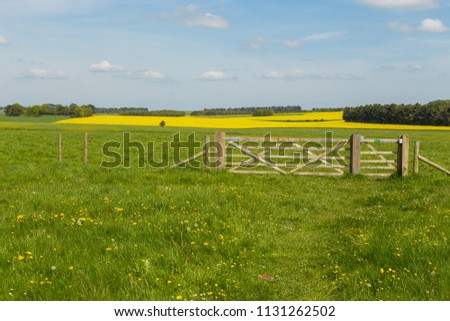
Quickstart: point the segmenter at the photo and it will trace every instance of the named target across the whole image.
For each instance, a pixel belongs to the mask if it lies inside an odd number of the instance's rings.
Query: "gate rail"
[[[328,176],[342,176],[348,173],[356,175],[360,174],[368,176],[385,177],[390,176],[395,173],[399,176],[408,176],[408,168],[409,136],[404,134],[395,139],[368,139],[358,134],[352,134],[349,139],[337,139],[329,137],[323,138],[283,138],[271,137],[269,133],[264,137],[227,137],[224,132],[216,131],[212,142],[206,136],[203,150],[185,160],[173,165],[172,167],[181,167],[198,158],[203,157],[206,168],[218,170],[226,170],[230,172],[244,174],[266,174]],[[395,150],[378,150],[386,144],[396,145]]]

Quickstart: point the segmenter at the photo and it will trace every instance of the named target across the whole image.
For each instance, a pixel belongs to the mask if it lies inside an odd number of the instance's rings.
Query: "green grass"
[[[120,140],[124,131],[132,131],[132,138],[143,142],[170,140],[178,130],[184,138],[192,129],[155,128],[107,126],[72,126],[43,123],[5,123],[0,126],[0,300],[177,300],[280,300],[450,300],[449,179],[442,173],[421,164],[421,174],[401,179],[375,180],[360,176],[339,178],[243,175],[210,172],[202,169],[139,169],[135,158],[130,168],[105,169],[99,166],[103,159],[100,146],[112,139]],[[411,131],[410,140],[421,140],[422,155],[450,169],[450,132]],[[323,129],[273,129],[273,136],[325,137]],[[391,138],[401,134],[396,131],[365,130],[360,133],[369,138]],[[83,131],[89,131],[89,165],[83,165]],[[262,135],[269,131],[265,130],[227,130],[228,135]],[[57,131],[63,131],[63,162],[57,162]],[[333,130],[334,137],[349,137],[352,130]],[[207,130],[195,130],[199,137],[213,133]]]
[[[3,111],[0,111],[0,124],[4,122],[7,123],[52,123],[61,120],[69,118],[70,117],[65,116],[61,116],[45,115],[38,117],[19,116],[15,117],[9,117],[5,116]]]

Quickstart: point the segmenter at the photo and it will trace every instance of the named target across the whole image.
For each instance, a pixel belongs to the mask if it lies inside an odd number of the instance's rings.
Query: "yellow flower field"
[[[306,112],[308,113],[285,114],[270,116],[259,117],[247,116],[225,117],[199,117],[195,116],[177,117],[153,116],[129,116],[107,115],[96,115],[91,117],[66,119],[58,122],[68,124],[99,124],[118,125],[141,126],[158,126],[163,119],[168,127],[220,128],[226,129],[231,128],[293,128],[346,128],[377,129],[394,129],[417,130],[450,130],[450,127],[440,126],[387,125],[381,124],[353,123],[345,122],[342,118],[342,112]]]

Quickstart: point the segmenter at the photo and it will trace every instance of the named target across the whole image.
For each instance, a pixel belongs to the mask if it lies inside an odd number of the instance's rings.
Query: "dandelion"
[[[26,216],[23,214],[21,214],[16,217],[16,222],[19,223],[23,222],[25,220]]]
[[[26,258],[24,256],[20,255],[16,258],[20,261],[22,261]]]
[[[74,269],[74,267],[73,266],[69,266],[68,269],[69,271],[73,271]]]
[[[110,252],[113,250],[111,249],[113,248],[109,247],[105,249],[105,251]]]
[[[182,295],[177,295],[176,298],[176,300],[182,300],[183,299]]]

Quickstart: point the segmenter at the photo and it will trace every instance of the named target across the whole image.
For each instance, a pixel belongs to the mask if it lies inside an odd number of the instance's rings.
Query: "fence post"
[[[355,175],[360,174],[360,170],[361,148],[361,139],[359,134],[355,133],[351,135],[350,140],[350,173]]]
[[[418,174],[419,172],[419,155],[420,145],[420,141],[415,141],[414,146],[414,155],[413,166],[413,170],[414,174]]]
[[[62,161],[62,136],[61,132],[58,132],[58,161]]]
[[[397,158],[397,172],[400,177],[408,176],[408,164],[409,142],[409,136],[406,134],[404,134],[399,137],[398,145]]]
[[[89,133],[85,132],[84,139],[84,164],[87,164],[88,162],[88,134]]]
[[[215,146],[216,150],[215,159],[215,165],[214,167],[218,170],[222,170],[225,166],[225,133],[221,131],[216,131],[215,134]]]
[[[209,136],[205,136],[205,144],[203,148],[204,148],[204,156],[203,158],[205,167],[208,168],[210,167],[210,140]]]

